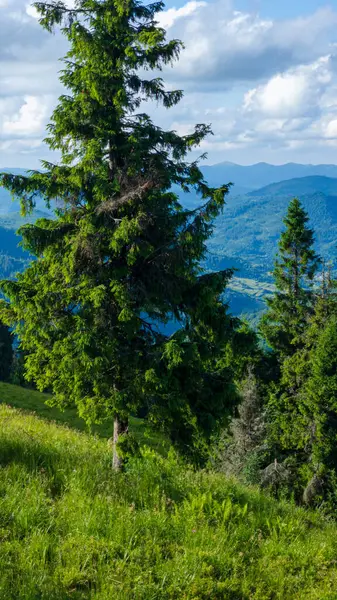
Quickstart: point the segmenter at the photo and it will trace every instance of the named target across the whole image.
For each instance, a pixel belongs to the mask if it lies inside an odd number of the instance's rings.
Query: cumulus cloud
[[[160,26],[167,30],[174,25],[174,24],[178,19],[190,16],[192,13],[196,12],[198,8],[207,6],[207,2],[192,0],[182,7],[178,9],[172,8],[157,14],[157,21]]]
[[[283,73],[278,73],[265,84],[252,89],[246,93],[244,101],[244,109],[247,111],[258,111],[268,116],[275,117],[295,118],[303,116],[316,114],[319,109],[319,101],[325,91],[331,82],[333,74],[331,66],[331,56],[326,56],[311,64],[295,68]]]
[[[175,19],[169,30],[169,35],[183,39],[186,47],[177,66],[171,76],[192,83],[192,86],[210,86],[212,81],[218,88],[239,81],[253,81],[273,75],[277,71],[283,71],[295,66],[312,62],[317,57],[327,53],[337,22],[337,13],[329,8],[321,9],[308,17],[284,21],[262,19],[258,14],[252,14],[235,11],[227,1],[218,0],[211,4],[196,6],[185,15],[181,14],[179,19]]]
[[[21,0],[0,0],[0,165],[27,166],[39,166],[38,158],[44,158],[49,153],[42,144],[45,133],[45,127],[62,88],[58,80],[57,73],[60,69],[59,57],[66,52],[66,42],[60,34],[50,35],[40,26],[36,18],[36,11]]]
[[[326,144],[326,139],[332,140],[337,139],[337,105],[336,101],[337,83],[336,55],[324,56],[308,65],[303,65],[285,72],[277,74],[264,84],[250,90],[245,95],[241,113],[242,127],[249,125],[254,134],[253,143],[262,143],[266,141],[287,147],[293,150],[305,145],[318,147]]]
[[[325,128],[325,134],[327,138],[333,139],[337,139],[337,119],[331,119],[327,124]]]
[[[176,113],[174,123],[170,122],[168,114],[163,119],[163,126],[182,124],[185,129],[189,123],[188,112],[193,113],[190,122],[211,122],[215,135],[202,143],[201,150],[208,152],[210,162],[219,162],[224,159],[245,163],[256,162],[260,160],[278,163],[294,160],[301,162],[336,162],[337,130],[337,55],[332,54],[321,57],[309,64],[302,65],[279,72],[255,87],[237,88],[235,93],[188,94],[188,100],[180,120]],[[204,108],[207,103],[207,95],[212,108]]]
[[[186,47],[174,69],[165,68],[162,74],[170,89],[178,87],[187,91],[183,100],[176,108],[168,111],[148,104],[146,108],[160,125],[184,133],[190,132],[195,123],[211,122],[214,135],[202,143],[200,150],[207,151],[212,162],[226,159],[241,162],[259,160],[305,160],[304,156],[315,153],[323,160],[325,151],[334,152],[337,141],[337,52],[336,37],[337,11],[327,8],[302,18],[287,20],[265,19],[257,13],[236,10],[235,0],[217,0],[207,3],[203,0],[190,0],[180,8],[171,8],[158,15],[159,24],[168,30],[168,37],[182,39]],[[0,165],[38,166],[38,158],[51,159],[51,152],[40,142],[45,136],[45,127],[62,88],[58,80],[59,60],[67,51],[67,42],[59,33],[50,36],[38,23],[36,10],[25,0],[0,0]]]
[[[329,9],[323,9],[308,17],[287,22],[264,20],[257,15],[233,12],[227,3],[222,18],[212,19],[210,24],[203,15],[204,8],[200,7],[193,12],[189,20],[184,24],[182,19],[172,26],[171,35],[176,35],[179,27],[185,34],[184,38],[187,49],[184,58],[172,75],[179,83],[179,76],[191,81],[191,85],[187,86],[190,112],[199,107],[199,121],[211,122],[215,136],[202,144],[202,149],[207,151],[212,162],[228,159],[240,162],[259,160],[273,160],[273,156],[289,160],[302,160],[317,155],[316,163],[329,157],[330,162],[335,162],[328,150],[337,144],[337,56],[334,30],[336,22],[336,13]],[[185,114],[180,116],[185,128],[188,122]],[[189,37],[199,42],[188,45]],[[176,115],[174,125],[180,120]]]
[[[4,135],[25,137],[43,133],[43,127],[47,114],[48,102],[45,97],[25,96],[23,104],[19,108],[18,112],[8,117],[4,116],[2,127],[2,132]]]

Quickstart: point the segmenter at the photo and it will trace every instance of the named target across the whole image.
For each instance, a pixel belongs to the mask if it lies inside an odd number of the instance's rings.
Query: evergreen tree
[[[329,321],[319,336],[311,361],[310,376],[305,387],[306,412],[310,417],[312,425],[307,433],[312,440],[312,457],[315,464],[323,463],[327,466],[337,469],[337,348],[337,320],[334,316]]]
[[[322,332],[333,316],[337,317],[336,284],[331,275],[331,270],[326,270],[324,262],[323,263],[321,286],[312,292],[312,312],[307,322],[302,338],[302,345],[291,355],[285,357],[280,366],[280,376],[278,384],[274,386],[277,390],[272,401],[274,405],[273,414],[273,427],[275,431],[275,439],[281,441],[284,449],[298,448],[306,434],[307,422],[303,421],[302,400],[304,390],[312,372],[312,363],[315,359],[318,340]]]
[[[334,419],[330,420],[332,399],[325,398],[326,385],[333,384],[333,368],[328,382],[322,370],[326,362],[326,353],[333,351],[334,335],[335,334],[333,324],[337,317],[336,284],[331,275],[331,269],[327,269],[323,261],[320,287],[314,290],[312,295],[313,309],[302,338],[302,345],[291,355],[285,357],[280,366],[280,379],[270,394],[268,409],[268,442],[278,460],[282,460],[290,469],[292,474],[287,483],[298,499],[304,498],[305,502],[310,503],[324,491],[323,473],[327,474],[327,460],[316,457],[333,442],[333,433],[330,428],[322,435],[317,433],[322,423],[333,425]]]
[[[326,500],[333,490],[333,507],[335,511],[337,501],[336,490],[334,491],[337,481],[337,319],[336,315],[328,320],[324,328],[320,332],[315,346],[311,354],[307,380],[301,391],[300,411],[302,415],[302,424],[301,435],[297,442],[304,449],[306,458],[301,468],[306,489],[304,495],[307,502],[312,503],[322,499]],[[311,490],[315,486],[315,495]]]
[[[260,470],[264,460],[266,451],[265,440],[266,435],[264,409],[261,394],[261,384],[254,373],[253,369],[250,365],[246,377],[242,380],[240,388],[240,404],[237,411],[237,415],[232,421],[228,430],[223,433],[217,453],[217,467],[228,475],[234,475],[242,479],[247,483],[260,483]]]
[[[278,363],[278,374],[274,381],[270,384],[266,409],[266,439],[271,461],[265,469],[265,484],[271,485],[277,490],[287,488],[299,495],[301,488],[298,469],[306,460],[305,442],[303,440],[303,432],[308,424],[302,412],[302,390],[307,380],[312,345],[309,341],[308,333],[315,318],[318,294],[313,285],[320,261],[313,248],[314,233],[308,226],[308,216],[298,199],[294,198],[290,203],[284,223],[286,227],[280,238],[278,255],[275,265],[274,273],[276,292],[268,302],[269,309],[261,321],[260,330],[269,345],[273,350]]]
[[[19,347],[14,349],[13,356],[13,360],[11,372],[10,377],[10,383],[23,387],[27,385],[25,378],[24,355],[23,351]]]
[[[13,361],[10,376],[10,383],[23,387],[33,389],[37,389],[33,381],[28,382],[26,378],[25,367],[25,363],[27,359],[27,354],[20,346],[15,343],[14,346],[13,357]],[[49,389],[45,391],[50,391]]]
[[[0,381],[8,381],[10,377],[13,361],[13,337],[10,331],[7,326],[0,322]]]
[[[294,449],[298,457],[299,470],[302,475],[302,485],[306,487],[304,495],[307,503],[318,500],[314,496],[325,495],[332,475],[337,482],[337,460],[334,448],[337,437],[337,394],[336,390],[337,372],[337,363],[334,356],[337,337],[337,319],[336,283],[331,276],[331,270],[326,270],[324,265],[322,273],[322,284],[315,296],[314,313],[309,323],[305,338],[305,347],[286,362],[283,367],[283,384],[289,395],[289,389],[296,386],[297,394],[296,403],[292,397],[288,402],[288,423],[284,418],[283,433],[287,432],[283,446]]]
[[[294,198],[290,203],[284,222],[286,229],[281,235],[278,256],[275,263],[274,276],[276,287],[276,292],[267,302],[269,309],[262,319],[260,327],[262,334],[270,346],[282,357],[291,355],[303,346],[303,338],[309,318],[313,310],[313,300],[312,285],[319,263],[319,259],[313,248],[314,238],[313,230],[308,227],[308,216],[298,199]]]
[[[332,266],[330,263],[327,267],[325,260],[322,260],[321,279],[321,284],[314,292],[314,309],[312,315],[309,320],[309,325],[306,334],[306,346],[311,348],[315,346],[319,335],[329,320],[333,315],[337,316],[337,282],[332,276]]]
[[[206,242],[212,232],[212,222],[222,209],[228,185],[214,190],[205,183],[197,161],[187,162],[187,155],[211,132],[208,126],[198,124],[190,135],[180,136],[175,131],[164,131],[140,110],[143,101],[154,100],[170,109],[182,98],[182,91],[167,91],[160,77],[146,78],[147,71],[158,70],[178,57],[182,45],[178,40],[165,41],[165,31],[156,24],[156,13],[164,8],[160,1],[146,6],[135,0],[76,0],[73,10],[58,1],[34,4],[41,16],[40,23],[49,31],[59,24],[70,45],[61,79],[66,88],[52,117],[47,142],[51,149],[62,152],[60,164],[42,163],[44,172],[33,171],[29,176],[1,175],[1,184],[21,200],[24,212],[33,209],[36,195],[41,194],[49,205],[58,201],[57,219],[43,219],[21,228],[23,246],[38,258],[15,282],[2,282],[2,288],[11,303],[2,303],[2,317],[14,327],[27,356],[26,373],[40,390],[52,388],[55,402],[60,408],[73,403],[89,424],[105,418],[114,418],[114,466],[120,469],[122,448],[127,436],[129,415],[149,403],[149,418],[168,430],[174,440],[186,449],[205,442],[236,400],[231,371],[219,361],[219,349],[230,338],[234,325],[220,299],[231,272],[203,274],[199,264],[206,252]],[[200,208],[193,211],[184,210],[172,190],[174,184],[188,192],[192,187],[200,196]],[[165,335],[163,327],[173,317],[179,324],[179,330],[171,336]]]
[[[265,365],[263,365],[265,355],[260,346],[258,335],[247,322],[241,320],[233,332],[232,336],[223,349],[222,354],[222,361],[224,365],[231,366],[236,384],[239,386],[246,377],[249,370],[253,369],[260,374],[265,371]]]

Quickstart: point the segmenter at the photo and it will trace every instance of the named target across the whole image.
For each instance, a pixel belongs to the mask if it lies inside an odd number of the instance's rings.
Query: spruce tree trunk
[[[128,429],[128,421],[122,421],[117,415],[114,420],[113,441],[113,458],[112,463],[113,469],[117,472],[121,471],[123,464],[123,458],[118,454],[118,450],[117,446],[119,439],[121,435],[127,433]]]

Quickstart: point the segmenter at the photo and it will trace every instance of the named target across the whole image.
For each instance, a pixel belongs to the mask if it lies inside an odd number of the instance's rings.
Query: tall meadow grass
[[[110,469],[111,455],[106,440],[67,428],[5,405],[0,405],[0,600],[59,600],[72,599],[119,600],[198,600],[337,599],[337,527],[315,514],[269,498],[216,474],[192,471],[177,458],[172,450],[164,457],[149,448],[143,447],[142,457],[129,462],[125,473],[115,475]]]

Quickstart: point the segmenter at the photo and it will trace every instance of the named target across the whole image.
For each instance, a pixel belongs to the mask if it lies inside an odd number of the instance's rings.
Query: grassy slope
[[[37,391],[6,383],[0,381],[0,404],[7,404],[13,407],[26,410],[35,413],[41,418],[71,427],[72,428],[89,433],[86,425],[82,418],[77,416],[75,409],[69,408],[62,412],[57,408],[46,405],[45,402],[51,399],[51,395],[47,394],[43,394]],[[160,434],[152,432],[150,437],[144,422],[140,419],[131,417],[130,428],[135,435],[139,443],[148,445],[163,453],[167,453],[167,444]],[[112,422],[106,422],[100,425],[93,426],[92,433],[104,438],[108,438],[112,437],[113,431],[113,426]]]
[[[191,472],[177,462],[172,453],[166,458],[145,449],[143,459],[130,462],[126,473],[116,476],[110,471],[110,452],[106,440],[60,425],[2,404],[0,408],[0,598],[8,600],[64,600],[68,599],[123,600],[288,600],[332,600],[337,598],[337,526],[323,522],[319,516],[267,498],[219,475]]]

